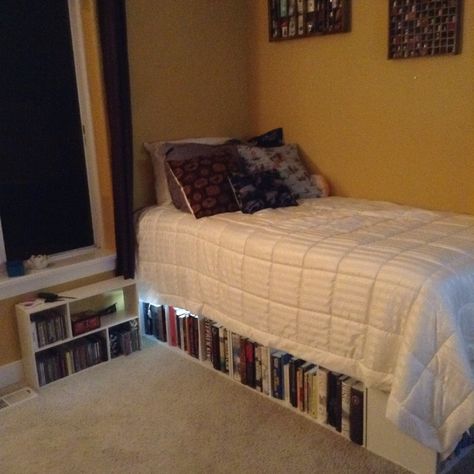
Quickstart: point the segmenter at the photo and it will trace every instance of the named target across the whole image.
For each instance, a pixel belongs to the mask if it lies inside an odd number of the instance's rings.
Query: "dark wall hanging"
[[[302,38],[306,37],[346,32],[350,31],[350,0],[269,0],[268,4],[269,20],[269,41],[277,41]]]
[[[462,0],[389,0],[389,35],[388,58],[394,59],[451,54],[459,54],[461,45],[461,22]]]

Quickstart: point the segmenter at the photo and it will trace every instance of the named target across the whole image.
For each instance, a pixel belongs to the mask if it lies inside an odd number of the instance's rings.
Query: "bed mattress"
[[[412,208],[389,203],[333,197],[301,200],[298,207],[264,210],[250,216],[239,212],[222,214],[198,220],[169,206],[148,208],[141,216],[138,233],[138,276],[142,299],[159,304],[175,305],[217,320],[232,330],[270,346],[284,350],[333,370],[356,377],[367,385],[390,392],[386,414],[401,430],[438,452],[448,455],[462,434],[474,421],[474,217]]]

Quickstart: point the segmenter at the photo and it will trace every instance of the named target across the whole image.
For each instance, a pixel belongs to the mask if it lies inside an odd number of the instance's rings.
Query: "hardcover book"
[[[351,392],[351,387],[356,381],[352,378],[348,377],[342,380],[341,395],[341,434],[346,438],[350,439],[350,414]]]
[[[297,408],[297,369],[306,362],[302,359],[292,357],[289,362],[289,374],[290,396],[290,402],[293,407]]]
[[[338,396],[338,380],[341,374],[336,372],[331,371],[328,373],[327,390],[327,423],[332,426],[338,431],[342,430],[341,429],[340,402],[340,396]]]
[[[231,342],[232,340],[232,355],[233,373],[233,377],[236,381],[241,382],[240,369],[240,337],[237,333],[232,333]]]
[[[322,367],[320,367],[318,371],[317,379],[318,391],[318,421],[322,423],[327,423],[327,400],[328,378],[328,370]]]
[[[168,317],[169,335],[169,339],[168,341],[170,346],[176,346],[177,344],[177,337],[176,316],[176,312],[174,307],[172,306],[168,306]]]
[[[358,382],[351,387],[351,393],[350,416],[349,415],[350,423],[350,438],[355,444],[364,445],[364,385],[360,382]]]
[[[284,351],[277,351],[271,354],[271,372],[272,396],[278,399],[283,400],[284,393],[283,366],[286,363],[288,363],[292,356]]]

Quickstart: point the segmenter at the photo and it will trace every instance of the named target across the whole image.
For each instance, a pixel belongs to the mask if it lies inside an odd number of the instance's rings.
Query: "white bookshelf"
[[[46,303],[39,300],[16,304],[16,315],[21,347],[25,379],[30,386],[36,389],[62,378],[73,375],[80,371],[89,369],[100,363],[107,362],[122,353],[127,353],[140,349],[140,322],[136,284],[134,280],[118,277],[60,293],[58,302]],[[100,316],[100,326],[77,335],[73,334],[73,317],[86,311],[96,312],[115,304],[116,312]],[[133,333],[133,345],[116,336],[120,332],[127,333],[132,328],[136,328]],[[111,347],[111,338],[120,341]]]

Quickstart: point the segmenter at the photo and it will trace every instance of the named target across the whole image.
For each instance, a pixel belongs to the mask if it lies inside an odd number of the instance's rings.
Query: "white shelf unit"
[[[25,379],[30,386],[36,389],[60,379],[90,368],[100,363],[107,362],[123,353],[127,354],[140,348],[140,322],[136,284],[134,280],[117,277],[60,293],[59,300],[51,303],[37,302],[25,302],[16,305],[16,315],[21,347]],[[100,326],[77,335],[73,334],[72,317],[86,311],[98,312],[114,304],[116,309],[113,313],[100,316]],[[115,341],[112,345],[111,338]]]
[[[370,451],[401,466],[417,474],[449,474],[452,468],[471,452],[474,451],[474,445],[463,449],[445,462],[441,462],[439,454],[401,432],[390,422],[385,417],[388,394],[373,388],[364,388],[364,403],[363,446]],[[169,314],[166,310],[166,325],[167,341],[157,340],[181,356],[215,371],[221,376],[229,378],[257,394],[266,397],[297,414],[305,417],[336,434],[343,436],[334,427],[322,422],[305,412],[293,407],[287,400],[283,400],[273,397],[271,393],[271,380],[268,380],[270,393],[266,394],[240,382],[235,380],[233,372],[231,331],[229,331],[229,369],[228,373],[215,369],[211,361],[206,357],[205,342],[202,321],[204,317],[192,314],[199,319],[198,332],[199,349],[197,353],[198,357],[191,355],[177,344],[173,344],[170,337]],[[143,302],[140,303],[142,330],[146,327]],[[280,348],[269,348],[271,352]],[[155,337],[145,333],[145,337]],[[244,333],[239,335],[245,337]]]

